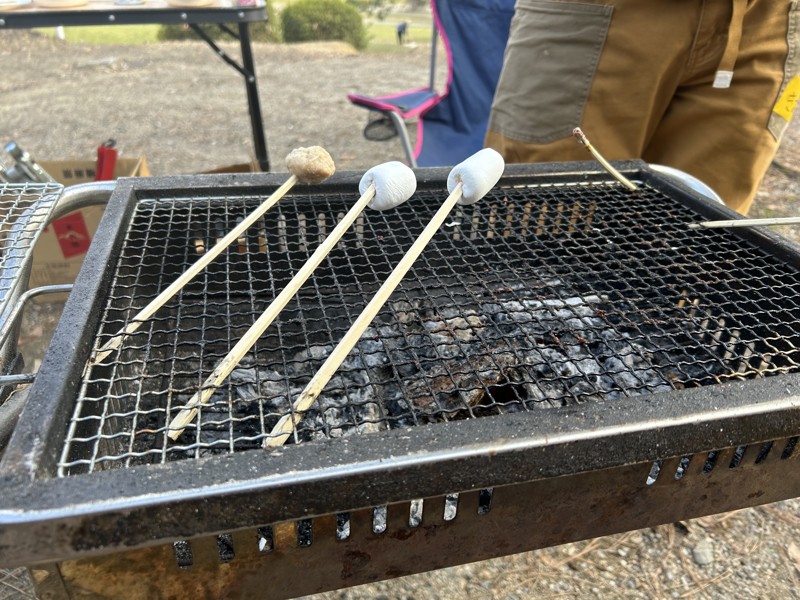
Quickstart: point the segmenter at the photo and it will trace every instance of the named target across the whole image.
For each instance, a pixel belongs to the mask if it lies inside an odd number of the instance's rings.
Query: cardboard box
[[[95,181],[96,173],[96,162],[92,160],[67,160],[63,161],[37,161],[58,183],[68,186]],[[150,176],[150,171],[146,159],[144,156],[136,158],[118,157],[113,174],[114,179],[130,176]]]
[[[73,212],[55,221],[42,232],[35,246],[31,276],[29,283],[30,288],[46,285],[72,283],[76,278],[97,227],[104,212],[105,206],[95,206]],[[71,161],[38,161],[41,166],[60,183],[66,186],[95,181],[96,161],[69,160]],[[118,158],[114,169],[114,179],[130,176],[150,176],[150,171],[144,156],[137,158]],[[48,296],[40,296],[46,302]]]
[[[205,171],[198,173],[199,174],[216,174],[239,173],[252,173],[259,172],[260,170],[255,160],[253,160],[249,163],[241,163],[228,165]]]

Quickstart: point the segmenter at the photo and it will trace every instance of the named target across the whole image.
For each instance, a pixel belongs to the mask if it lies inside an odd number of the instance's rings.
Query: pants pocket
[[[787,40],[788,50],[784,71],[784,76],[779,95],[769,119],[768,128],[777,141],[780,141],[791,120],[794,111],[800,97],[800,2],[795,1],[790,4]]]
[[[495,94],[489,128],[509,138],[528,143],[542,144],[570,135],[574,127],[579,126],[610,23],[613,7],[596,4],[534,0],[518,0],[504,59],[504,64]]]

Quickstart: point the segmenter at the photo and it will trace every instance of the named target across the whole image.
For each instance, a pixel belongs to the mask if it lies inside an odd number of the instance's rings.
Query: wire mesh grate
[[[63,187],[58,184],[14,184],[0,183],[0,314],[4,311],[9,300],[10,292],[18,282],[19,271],[24,262],[31,257],[36,242],[48,218]]]
[[[580,182],[498,188],[480,203],[455,210],[298,426],[290,443],[515,412],[549,409],[800,370],[800,272],[747,240],[725,230],[689,230],[696,213],[644,183],[634,197],[615,182]],[[419,190],[413,200],[391,212],[366,211],[175,443],[169,439],[167,425],[356,199],[348,194],[289,195],[133,335],[105,364],[86,370],[58,467],[59,476],[258,449],[445,198],[439,190]],[[140,198],[126,234],[94,349],[125,327],[131,317],[263,200],[252,196],[195,197],[188,193],[169,198]]]

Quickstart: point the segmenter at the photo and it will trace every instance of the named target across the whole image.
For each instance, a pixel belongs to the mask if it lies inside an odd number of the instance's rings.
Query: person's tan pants
[[[800,2],[785,0],[583,0],[579,2],[518,0],[503,68],[492,107],[486,145],[499,151],[508,162],[534,162],[588,160],[592,159],[572,135],[573,127],[580,126],[598,151],[609,159],[641,158],[650,163],[668,165],[692,174],[715,190],[731,208],[746,214],[771,161],[800,94]],[[717,70],[733,71],[730,88],[713,87]]]

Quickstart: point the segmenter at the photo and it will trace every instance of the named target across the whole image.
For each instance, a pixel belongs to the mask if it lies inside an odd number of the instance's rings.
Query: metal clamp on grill
[[[130,179],[118,183],[0,467],[5,492],[0,500],[0,565],[50,565],[43,587],[67,595],[90,593],[115,598],[134,588],[149,596],[186,593],[294,596],[800,496],[796,442],[800,427],[800,251],[764,229],[689,229],[698,220],[735,217],[729,210],[637,161],[616,165],[639,189],[631,191],[587,163],[509,166],[499,184],[483,201],[454,211],[281,449],[263,450],[275,426],[446,196],[446,169],[417,170],[417,194],[394,211],[364,213],[176,441],[168,425],[358,197],[358,173],[339,173],[323,184],[296,188],[102,362],[89,361],[143,307],[283,182],[276,174]]]

